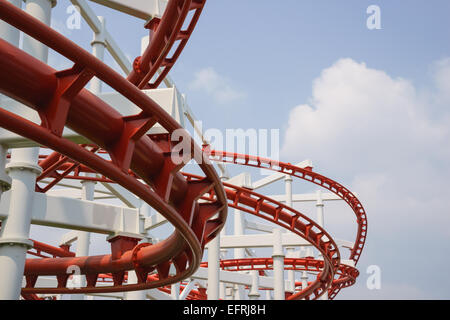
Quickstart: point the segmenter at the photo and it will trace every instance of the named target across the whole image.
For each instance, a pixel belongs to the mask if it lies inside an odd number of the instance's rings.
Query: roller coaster
[[[145,19],[150,39],[140,55],[128,66],[115,43],[85,0],[72,1],[94,32],[93,46],[99,44],[111,50],[127,76],[123,76],[92,54],[48,26],[50,11],[57,1],[43,0],[27,0],[23,11],[20,1],[0,0],[0,33],[0,93],[4,95],[0,115],[2,161],[0,165],[2,193],[0,241],[0,299],[40,300],[65,296],[107,296],[134,299],[184,299],[191,300],[244,299],[244,291],[250,299],[258,299],[265,290],[268,298],[292,300],[334,299],[341,290],[354,284],[359,274],[356,266],[363,250],[367,233],[367,217],[363,206],[354,193],[339,183],[314,171],[311,165],[294,165],[257,156],[214,150],[204,140],[200,146],[180,121],[151,97],[163,83],[170,84],[169,74],[189,40],[202,13],[206,0],[183,0],[151,1],[154,13],[146,15],[131,5],[140,1],[93,1],[130,15]],[[292,198],[276,199],[255,192],[253,188],[235,183],[217,172],[217,166],[223,169],[225,165],[271,170],[277,178],[302,180],[324,189],[336,200],[344,200],[356,217],[356,238],[354,242],[334,240],[320,222],[293,208]],[[239,254],[232,259],[220,256],[229,208],[270,224],[256,224],[270,227],[265,235],[274,241],[272,257]],[[108,254],[96,255],[71,251],[73,242],[80,244],[82,235],[54,246],[28,238],[31,224],[106,235],[112,251]],[[98,87],[100,82],[106,84],[133,107],[134,112],[126,112],[101,97]],[[72,63],[69,69],[55,70],[46,63],[42,48],[49,48]],[[104,205],[94,196],[102,192],[95,185],[107,186],[113,197],[122,201],[128,208]],[[161,223],[170,224],[173,229],[164,239],[151,241],[146,232]],[[85,193],[82,199],[66,198],[62,186],[76,185]],[[175,132],[182,133],[183,143],[190,145],[190,153],[180,153],[173,138]],[[285,256],[284,249],[289,246],[309,248],[303,256]],[[138,199],[155,214],[147,217],[132,202]],[[81,280],[77,287],[71,286],[74,267]],[[199,173],[182,171],[188,161]],[[349,248],[349,256],[342,256],[341,247]],[[19,32],[24,33],[23,46],[19,47]],[[237,234],[244,243],[246,234]],[[207,251],[209,261],[203,261]]]

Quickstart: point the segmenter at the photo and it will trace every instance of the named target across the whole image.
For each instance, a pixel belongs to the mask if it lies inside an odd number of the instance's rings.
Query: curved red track
[[[25,266],[26,286],[22,291],[23,296],[33,299],[36,293],[84,293],[130,291],[166,286],[186,278],[199,267],[205,244],[219,233],[225,222],[228,205],[280,225],[308,241],[321,252],[324,260],[304,259],[285,259],[286,269],[318,272],[317,278],[288,299],[319,298],[327,289],[330,297],[334,298],[340,289],[353,284],[358,274],[355,268],[341,264],[338,247],[326,231],[307,216],[283,204],[249,190],[221,182],[208,159],[273,170],[312,182],[333,192],[347,202],[356,214],[358,225],[357,237],[350,256],[356,265],[364,246],[367,229],[366,214],[359,200],[347,189],[338,183],[317,173],[288,164],[252,156],[216,151],[204,154],[185,130],[183,137],[191,144],[193,152],[188,157],[195,160],[203,173],[203,177],[180,173],[182,166],[174,161],[170,136],[176,130],[184,130],[158,105],[139,90],[157,88],[175,63],[193,31],[205,4],[205,0],[170,0],[162,18],[152,20],[147,26],[151,33],[150,42],[143,55],[135,60],[131,74],[125,79],[72,42],[4,0],[0,0],[0,18],[31,36],[74,62],[72,69],[57,71],[4,41],[0,39],[0,92],[21,102],[39,113],[42,123],[38,125],[0,108],[0,126],[57,151],[39,162],[44,170],[38,181],[50,177],[55,179],[43,188],[36,185],[36,191],[45,192],[64,178],[99,180],[118,183],[142,199],[166,217],[177,230],[169,237],[156,245],[137,245],[137,239],[119,238],[112,246],[112,255],[76,257],[66,248],[59,249],[34,241],[34,248],[28,252],[43,259],[28,259]],[[140,108],[141,113],[130,116],[124,116],[82,87],[95,75]],[[222,261],[222,268],[237,270],[268,270],[271,266],[271,259],[258,258]],[[68,290],[66,269],[71,265],[78,265],[87,279],[87,287]],[[78,145],[63,138],[62,133],[66,126],[92,142],[96,146]],[[36,279],[44,275],[56,275],[58,282],[57,288],[35,288]],[[145,135],[147,131],[157,123],[167,130],[168,135]],[[126,270],[136,270],[139,284],[125,284]],[[96,287],[97,279],[104,274],[110,274],[113,280],[110,286]],[[78,175],[84,171],[100,173],[101,178],[91,178]],[[111,161],[96,154],[100,148],[108,154]],[[171,263],[176,267],[176,275],[172,276],[168,273]],[[158,275],[148,275],[155,269]],[[218,212],[218,218],[212,218]]]
[[[319,275],[316,281],[310,283],[308,288],[301,290],[290,296],[289,299],[309,299],[313,293],[315,298],[321,296],[327,287],[330,298],[334,298],[340,289],[352,285],[359,272],[354,268],[340,263],[339,252],[336,245],[329,234],[313,221],[301,213],[281,203],[247,189],[238,187],[228,183],[223,182],[227,197],[229,206],[259,217],[281,226],[305,239],[318,249],[326,259],[324,261],[311,259],[295,259],[297,271],[302,264],[306,271],[318,271]],[[74,168],[74,163],[65,157],[53,153],[46,159],[42,160],[40,164],[45,171],[41,176],[52,177],[56,180],[66,178],[107,182],[114,182],[103,177],[87,177],[79,174],[85,172],[94,172],[81,164],[75,171],[69,169]],[[264,261],[267,267],[269,259],[259,258],[255,259],[233,260],[227,263],[228,268],[234,262],[237,266],[236,271],[240,271],[242,266],[248,264],[256,265]],[[278,162],[273,168],[289,166],[291,174],[295,176],[295,172],[301,171],[316,178],[325,179],[320,174],[288,164]],[[184,173],[190,180],[196,180],[201,177]],[[211,201],[214,194],[206,195],[202,199]],[[270,160],[251,157],[266,163]],[[337,194],[342,194],[334,188],[329,188]],[[333,180],[326,178],[329,183],[334,184]],[[211,154],[216,154],[224,152],[212,151]],[[54,164],[50,165],[49,159],[53,159]],[[334,274],[338,275],[339,279],[334,279]],[[363,228],[365,226],[358,226],[358,230]],[[359,202],[355,196],[354,202]],[[48,185],[55,185],[51,181]],[[355,204],[356,209],[361,207]],[[210,155],[212,159],[216,156]],[[352,248],[351,253],[356,249]]]
[[[119,251],[106,256],[28,260],[26,264],[27,285],[23,293],[49,292],[54,293],[70,292],[65,286],[67,279],[66,268],[71,265],[78,265],[89,281],[87,288],[70,290],[71,293],[82,292],[105,292],[135,290],[157,287],[182,280],[194,272],[199,266],[205,244],[219,232],[225,223],[227,211],[225,193],[215,170],[204,156],[186,131],[184,137],[191,142],[193,153],[202,155],[197,161],[205,176],[201,181],[190,183],[178,172],[183,166],[175,163],[170,155],[171,146],[157,136],[149,137],[144,134],[157,122],[170,133],[176,130],[184,130],[164,110],[135,86],[81,48],[37,20],[5,1],[0,1],[0,18],[40,41],[74,62],[73,69],[56,71],[17,48],[0,39],[0,60],[2,64],[0,71],[0,91],[37,111],[43,123],[39,126],[6,110],[0,110],[0,126],[44,145],[89,167],[118,183],[142,199],[166,217],[176,227],[176,232],[166,240],[153,246],[141,247],[135,251]],[[82,87],[95,75],[142,109],[142,113],[131,116],[124,116]],[[108,161],[83,147],[65,139],[61,135],[64,127],[68,127],[108,151],[112,162]],[[39,275],[57,275],[59,288],[50,289],[33,287]],[[114,287],[95,287],[96,277],[99,273],[111,272],[115,277]],[[123,273],[134,268],[140,276],[140,283],[133,285],[123,285]],[[212,188],[216,195],[215,201],[203,206],[197,204],[198,197]],[[145,275],[155,267],[161,276],[158,281],[147,283]],[[137,242],[122,238],[123,248],[131,249]],[[170,264],[175,264],[178,273],[174,276],[169,276],[168,271]],[[215,213],[219,213],[218,218],[211,218]],[[132,170],[135,175],[129,175],[128,169]]]

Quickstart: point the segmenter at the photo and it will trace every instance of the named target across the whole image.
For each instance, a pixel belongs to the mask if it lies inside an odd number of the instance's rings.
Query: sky
[[[209,0],[190,40],[170,75],[205,128],[230,129],[280,129],[280,160],[293,163],[311,158],[315,170],[341,183],[357,194],[367,211],[368,223],[367,241],[358,266],[360,273],[356,286],[341,291],[336,299],[450,299],[450,279],[447,275],[449,260],[450,168],[449,110],[450,96],[450,2],[446,0],[421,1],[379,0],[285,0],[281,1],[251,0]],[[140,38],[146,34],[142,21],[119,14],[98,5],[92,4],[96,14],[105,16],[108,30],[131,61],[140,53]],[[342,204],[327,204],[325,208],[325,226],[334,237],[354,240],[356,224],[350,209]],[[60,0],[54,10],[52,26],[89,51],[93,33],[83,21],[79,30],[69,30],[66,25],[68,0]],[[381,271],[381,289],[369,291],[367,267],[377,265]],[[367,7],[377,5],[380,9],[381,29],[369,29]],[[317,188],[295,181],[295,192],[313,192]],[[49,63],[59,67],[69,65],[54,54],[50,54]],[[280,184],[266,191],[281,193],[284,187]],[[107,56],[105,61],[119,71],[111,57]],[[229,168],[236,175],[243,168]]]

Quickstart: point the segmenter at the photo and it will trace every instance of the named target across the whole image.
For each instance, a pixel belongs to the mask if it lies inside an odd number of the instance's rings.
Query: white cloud
[[[195,74],[194,79],[190,85],[190,88],[194,90],[203,90],[209,95],[217,102],[221,104],[225,104],[230,103],[243,98],[245,95],[244,93],[232,87],[229,79],[218,74],[212,67],[208,67],[200,70]]]
[[[445,273],[445,259],[438,252],[448,252],[450,233],[447,226],[450,222],[450,166],[450,120],[448,108],[450,87],[450,59],[444,59],[434,63],[430,88],[426,90],[417,88],[407,79],[390,77],[386,72],[373,69],[349,59],[342,59],[323,71],[319,78],[314,81],[312,96],[308,104],[299,105],[291,110],[281,155],[291,160],[308,158],[313,160],[316,166],[315,170],[338,180],[358,194],[367,212],[368,218],[368,232],[367,245],[363,255],[371,263],[382,264],[392,280],[399,277],[407,284],[417,285],[417,279],[424,279],[416,275],[427,273],[428,265],[435,265],[436,269],[430,277],[433,284],[429,289],[420,288],[426,294],[437,288],[445,292],[444,287],[449,285],[448,281],[439,280],[437,275]],[[398,292],[399,298],[407,289]],[[340,223],[354,223],[353,220]],[[386,285],[393,287],[388,281]]]

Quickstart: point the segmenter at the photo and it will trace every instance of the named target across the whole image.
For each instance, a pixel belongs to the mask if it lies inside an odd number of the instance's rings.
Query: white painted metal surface
[[[0,187],[1,191],[0,214],[1,225],[0,238],[0,299],[19,299],[26,250],[30,247],[29,234],[30,224],[68,229],[67,233],[60,239],[59,244],[76,244],[76,256],[90,255],[91,233],[107,235],[124,235],[140,239],[158,241],[152,234],[167,226],[167,220],[127,190],[116,184],[85,182],[63,179],[58,185],[58,189],[53,189],[46,194],[34,194],[34,182],[40,169],[36,164],[38,148],[16,149],[27,147],[37,147],[35,143],[6,131],[0,128]],[[147,299],[166,300],[186,299],[191,291],[197,287],[207,287],[208,300],[227,299],[272,299],[283,300],[286,292],[294,292],[296,280],[300,279],[304,288],[313,273],[290,271],[284,272],[285,249],[288,257],[315,256],[311,244],[294,234],[280,231],[277,226],[252,219],[240,210],[230,210],[228,225],[217,238],[207,244],[208,268],[201,268],[190,278],[180,294],[180,283],[172,285],[170,295],[155,289],[137,292],[89,295],[104,298],[135,300]],[[268,196],[289,206],[310,202],[316,202],[315,219],[319,225],[324,226],[324,202],[342,200],[334,194],[320,191],[314,193],[294,194],[292,177],[278,172],[253,182],[249,171],[230,178],[225,164],[218,163],[222,179],[241,187],[257,190],[284,179],[285,185],[284,193]],[[87,0],[71,0],[71,3],[79,7],[83,17],[93,31],[92,53],[103,61],[106,49],[127,75],[133,66],[108,30],[104,18],[97,16]],[[168,75],[164,80],[166,88],[143,91],[158,103],[183,127],[192,126],[198,142],[209,143],[204,137],[202,126],[187,103],[186,96],[181,93]],[[168,0],[90,0],[97,3],[147,21],[153,17],[162,16]],[[273,258],[273,269],[260,276],[257,270],[239,272],[220,270],[219,260],[230,258],[229,252],[236,260],[256,256],[253,249],[264,250]],[[89,89],[124,115],[136,114],[140,110],[128,100],[113,92],[101,93],[102,82],[95,78],[91,81]],[[25,9],[49,25],[51,7],[56,2],[48,0],[25,0]],[[37,114],[13,100],[1,96],[4,109],[16,109],[27,119],[39,123],[40,119]],[[24,37],[23,49],[46,62],[47,49],[28,37]],[[18,46],[20,32],[0,22],[0,36]],[[76,143],[87,143],[82,137],[67,129],[63,135]],[[38,286],[55,287],[55,279],[39,277]],[[338,247],[353,248],[353,242],[337,239]],[[131,270],[128,274],[128,283],[137,283],[136,273]],[[303,168],[314,166],[309,159],[296,165]],[[159,126],[155,126],[147,133],[159,133],[166,131]],[[11,162],[6,165],[6,153],[8,148],[12,148]],[[149,37],[143,37],[141,51],[147,47]],[[8,0],[16,5],[21,6],[21,0]],[[342,260],[343,264],[353,265],[353,260]],[[224,230],[233,230],[231,234],[226,234]],[[261,288],[271,289],[262,293]],[[74,296],[78,300],[84,296]],[[7,191],[10,183],[12,189]]]

